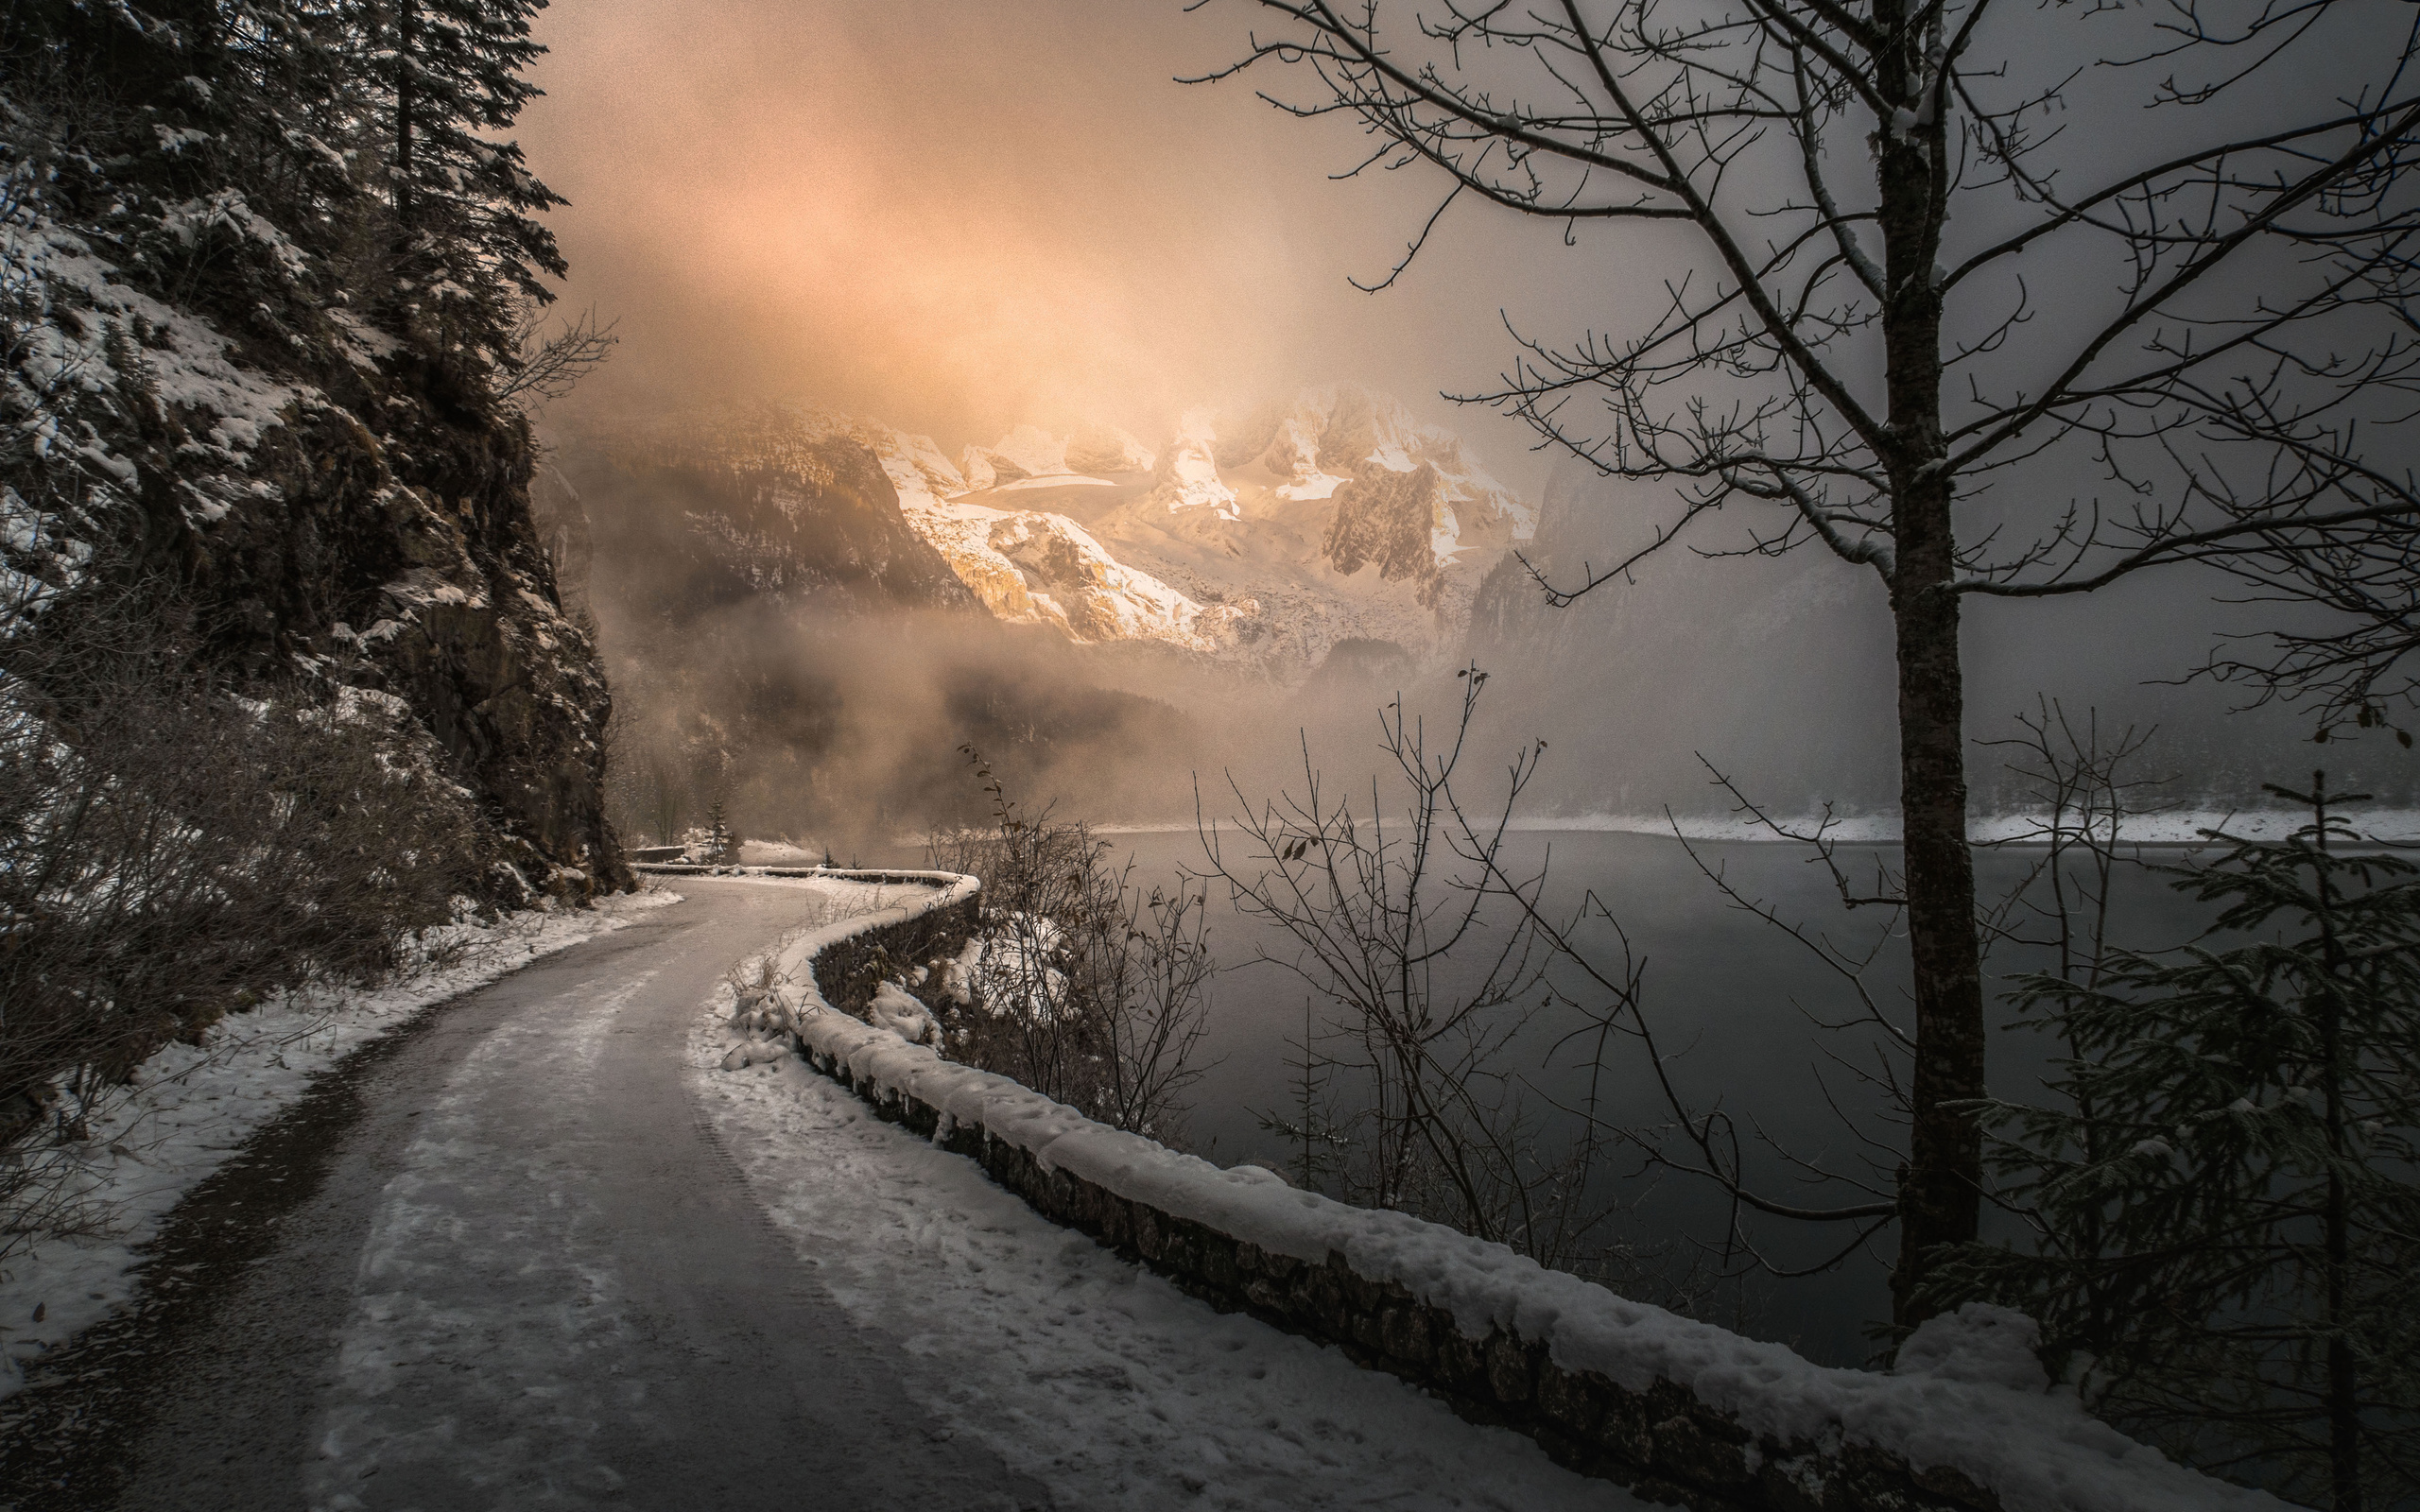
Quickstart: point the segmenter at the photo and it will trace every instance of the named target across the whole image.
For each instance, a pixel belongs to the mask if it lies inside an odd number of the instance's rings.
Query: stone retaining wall
[[[978,899],[969,897],[908,919],[880,925],[823,946],[813,957],[812,968],[817,988],[829,1005],[853,1015],[863,1014],[881,981],[908,972],[937,957],[954,957],[976,929]]]
[[[809,1050],[808,1062],[864,1098],[879,1115],[981,1164],[992,1177],[1045,1216],[1088,1234],[1224,1311],[1242,1311],[1288,1332],[1336,1346],[1357,1364],[1397,1375],[1443,1398],[1464,1418],[1520,1431],[1570,1469],[1622,1485],[1646,1499],[1720,1512],[2000,1512],[2000,1500],[1952,1469],[1918,1471],[1888,1452],[1857,1444],[1779,1443],[1761,1437],[1669,1382],[1634,1392],[1595,1372],[1568,1372],[1549,1359],[1547,1347],[1498,1329],[1481,1341],[1464,1335],[1448,1310],[1424,1302],[1399,1282],[1364,1278],[1335,1251],[1322,1265],[1267,1252],[1254,1245],[1111,1193],[1067,1171],[1047,1169],[1029,1152],[976,1125],[954,1123],[912,1094],[856,1083],[845,1060]]]

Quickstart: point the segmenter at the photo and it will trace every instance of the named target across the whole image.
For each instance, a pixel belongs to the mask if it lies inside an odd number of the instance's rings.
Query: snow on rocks
[[[971,445],[964,449],[958,470],[964,481],[963,491],[980,492],[1021,486],[1105,481],[1090,475],[1150,472],[1155,455],[1133,436],[1115,426],[1097,422],[1084,425],[1063,439],[1030,424],[1020,424],[992,446]]]
[[[1063,451],[1068,470],[1080,473],[1124,473],[1151,472],[1155,465],[1155,455],[1132,435],[1117,427],[1101,423],[1093,423],[1082,427],[1069,437]]]
[[[681,901],[678,894],[657,890],[604,899],[592,910],[545,910],[509,918],[493,926],[457,926],[441,942],[459,952],[454,962],[373,989],[288,994],[213,1026],[198,1047],[173,1042],[137,1068],[130,1093],[91,1117],[91,1139],[73,1148],[69,1196],[102,1222],[94,1235],[43,1238],[0,1264],[0,1399],[24,1389],[26,1365],[126,1304],[135,1292],[140,1251],[182,1197],[240,1149],[249,1135],[306,1091],[314,1077],[363,1044],[401,1028],[424,1009],[580,941],[627,925],[634,915]]]
[[[1000,439],[990,451],[992,455],[1029,477],[1044,477],[1067,473],[1075,470],[1068,465],[1063,441],[1030,424],[1020,424]]]
[[[136,397],[155,403],[186,430],[171,470],[179,507],[197,529],[225,517],[234,500],[272,486],[245,474],[263,436],[302,408],[325,403],[316,388],[276,383],[236,361],[234,343],[207,321],[139,291],[86,240],[28,205],[0,220],[0,274],[18,304],[22,326],[9,362],[0,365],[0,387],[21,417],[20,438],[44,466],[60,470],[61,488],[85,494],[81,509],[37,520],[40,532],[57,546],[89,546],[68,537],[102,505],[130,505],[146,465],[161,470],[164,455],[152,450],[139,459],[114,452],[94,421]],[[179,208],[165,223],[171,231],[222,223],[236,235],[269,242],[273,251],[293,252],[277,232],[231,194]],[[12,491],[9,512],[12,517],[31,507]],[[80,574],[80,559],[60,563]]]
[[[878,436],[879,427],[862,427],[898,496],[902,516],[911,528],[938,550],[953,573],[996,617],[1008,622],[1048,624],[1076,641],[1153,640],[1191,650],[1213,651],[1230,644],[1249,610],[1236,605],[1201,605],[1148,573],[1122,565],[1085,528],[1062,513],[999,508],[944,496],[950,477],[962,477],[978,491],[994,487],[984,462],[970,453],[964,475],[947,466],[923,437]]]
[[[1070,473],[1063,442],[1030,424],[1019,425],[993,447],[970,445],[963,451],[959,467],[970,491],[983,491],[1021,480],[1045,478]]]
[[[1215,420],[1210,410],[1199,409],[1186,412],[1158,459],[1153,487],[1145,502],[1172,513],[1205,508],[1226,519],[1240,518],[1240,508],[1235,490],[1220,478],[1215,455],[1216,437]]]
[[[868,1020],[874,1027],[895,1035],[906,1043],[925,1043],[935,1039],[936,1023],[922,1003],[896,985],[886,982],[878,985],[868,1009]]]
[[[721,1061],[723,1070],[735,1071],[782,1058],[796,1053],[798,1047],[794,1035],[798,1000],[793,990],[777,984],[760,982],[736,986],[734,990],[734,1008],[727,1025],[740,1036]]]
[[[1781,1345],[1754,1341],[1619,1296],[1493,1245],[1401,1213],[1357,1209],[1289,1186],[1258,1168],[1225,1169],[1096,1123],[1006,1078],[945,1061],[931,1049],[821,1006],[812,988],[811,957],[830,941],[910,915],[897,908],[800,936],[779,954],[778,975],[801,990],[800,1041],[813,1061],[846,1073],[861,1095],[890,1103],[911,1100],[939,1114],[936,1140],[977,1128],[985,1142],[1005,1141],[1046,1172],[1063,1172],[1121,1199],[1279,1256],[1320,1266],[1337,1257],[1361,1279],[1397,1286],[1445,1314],[1473,1342],[1502,1334],[1542,1349],[1564,1372],[1595,1374],[1634,1394],[1676,1387],[1766,1441],[1785,1445],[1870,1445],[1921,1471],[1952,1470],[1994,1493],[2006,1512],[2184,1512],[2187,1509],[2279,1509],[2282,1502],[2194,1474],[2085,1414],[2071,1393],[2044,1391],[2028,1320],[2000,1309],[1968,1307],[1918,1332],[1897,1374],[1816,1366]],[[949,886],[915,911],[964,895]],[[796,1066],[785,1064],[781,1073],[803,1088]]]

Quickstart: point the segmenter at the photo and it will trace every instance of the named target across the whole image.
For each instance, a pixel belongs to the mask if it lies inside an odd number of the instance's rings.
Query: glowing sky
[[[1551,229],[1476,213],[1451,219],[1404,283],[1374,299],[1345,282],[1381,276],[1426,214],[1435,185],[1405,176],[1334,183],[1362,145],[1349,122],[1293,122],[1255,99],[1249,82],[1186,88],[1171,80],[1230,59],[1253,19],[1241,5],[1187,14],[1176,0],[1019,4],[914,0],[874,6],[755,0],[562,0],[541,18],[543,88],[518,131],[539,174],[574,202],[552,220],[575,268],[566,301],[621,318],[626,344],[602,392],[626,396],[688,389],[782,394],[934,432],[951,448],[1030,419],[1060,429],[1095,414],[1154,436],[1184,404],[1252,398],[1305,381],[1360,380],[1390,390],[1467,435],[1516,487],[1540,473],[1513,423],[1443,404],[1436,392],[1485,386],[1508,355],[1499,306],[1567,328],[1576,289],[1601,284],[1607,249],[1567,251]]]

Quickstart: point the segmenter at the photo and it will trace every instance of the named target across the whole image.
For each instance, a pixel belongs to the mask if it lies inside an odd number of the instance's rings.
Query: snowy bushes
[[[1205,938],[1201,897],[1197,891],[1139,887],[1128,868],[1111,869],[1106,846],[1084,825],[1025,817],[977,759],[994,806],[994,825],[936,834],[928,848],[935,867],[982,879],[974,936],[953,956],[921,962],[912,976],[939,1022],[939,1045],[955,1059],[1006,1075],[1114,1127],[1172,1140],[1185,1092],[1200,1074],[1190,1062],[1206,1027],[1204,990],[1213,968]]]
[[[0,1255],[32,1218],[39,1163],[24,1153],[37,1139],[78,1140],[91,1104],[167,1040],[196,1038],[219,1017],[304,980],[363,978],[394,965],[411,931],[452,919],[459,895],[489,892],[492,840],[466,797],[437,771],[423,735],[386,696],[341,689],[332,702],[234,699],[186,669],[182,644],[126,602],[74,613],[64,607],[0,644],[0,1150],[16,1149],[0,1170]]]

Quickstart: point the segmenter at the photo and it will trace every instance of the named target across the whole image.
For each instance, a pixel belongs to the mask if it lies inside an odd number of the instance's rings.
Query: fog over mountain
[[[1467,664],[1490,672],[1474,749],[1489,763],[1543,738],[1549,757],[1528,800],[1530,816],[1642,820],[1726,810],[1715,769],[1780,814],[1888,815],[1896,797],[1890,629],[1881,596],[1858,571],[1812,551],[1764,558],[1718,535],[1666,552],[1565,608],[1549,608],[1537,577],[1568,586],[1652,527],[1653,505],[1566,463],[1534,500],[1503,486],[1461,437],[1360,386],[1306,386],[1233,411],[1184,409],[1149,440],[1103,422],[1059,434],[1028,422],[950,457],[926,435],[786,403],[696,406],[562,434],[538,502],[557,535],[559,574],[597,622],[616,687],[627,820],[649,834],[697,820],[718,795],[747,831],[866,844],[980,814],[984,799],[961,747],[975,747],[1024,800],[1114,823],[1189,820],[1200,779],[1214,813],[1302,778],[1303,744],[1333,778],[1366,781],[1384,705],[1447,718]],[[2178,776],[2177,800],[2218,810],[2256,800],[2260,781],[2307,765],[2308,729],[2282,710],[2234,712],[2229,688],[2180,683],[2191,641],[2139,633],[2148,618],[2224,628],[2203,586],[2181,577],[2057,621],[2023,606],[1978,617],[1970,733],[1998,740],[2045,697],[2111,729],[2161,727],[2145,766]],[[2405,782],[2382,745],[2327,753],[2400,799]],[[1989,759],[1976,767],[1979,812],[2022,801],[2014,782]]]
[[[1491,753],[1548,740],[1537,804],[1565,816],[1716,809],[1700,753],[1783,809],[1890,807],[1896,719],[1882,585],[1815,553],[1772,561],[1667,552],[1564,610],[1547,610],[1510,548],[1564,580],[1638,546],[1676,503],[1555,461],[1514,419],[1440,397],[1484,387],[1512,353],[1506,329],[1555,333],[1642,319],[1688,264],[1682,241],[1635,229],[1543,227],[1456,208],[1386,292],[1370,297],[1432,207],[1405,175],[1330,180],[1365,150],[1347,122],[1291,122],[1240,89],[1185,89],[1172,80],[1227,60],[1234,29],[1216,14],[1124,7],[825,9],[716,0],[702,7],[555,8],[530,139],[574,203],[556,217],[576,270],[569,300],[623,320],[616,360],[550,417],[562,471],[597,519],[599,618],[624,718],[680,724],[747,665],[817,714],[786,755],[682,736],[766,770],[761,824],[822,825],[841,782],[867,781],[883,823],[967,797],[951,765],[962,741],[997,747],[1028,794],[1122,820],[1190,815],[1193,775],[1236,766],[1256,791],[1284,780],[1303,731],[1336,770],[1370,767],[1379,707],[1396,693],[1442,713],[1467,659],[1491,670],[1482,733]],[[2191,801],[2224,807],[2314,764],[2402,795],[2417,762],[2376,736],[2312,748],[2305,722],[2277,709],[2233,714],[2240,689],[2177,683],[2225,636],[2265,624],[2214,575],[2179,568],[2078,600],[1967,606],[1968,732],[1993,740],[2041,696],[2118,724],[2152,725]],[[2086,469],[2007,503],[2091,502],[2102,486]],[[2007,800],[1988,752],[1973,763],[1978,807]],[[712,717],[734,731],[776,717],[759,698]],[[1064,696],[1090,712],[1047,732],[1036,711]],[[962,101],[1013,102],[970,132]],[[1697,550],[1745,546],[1715,530]]]

